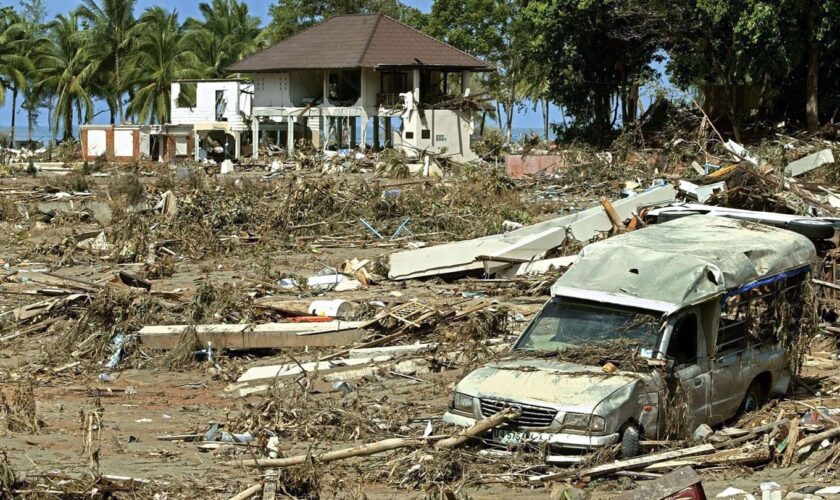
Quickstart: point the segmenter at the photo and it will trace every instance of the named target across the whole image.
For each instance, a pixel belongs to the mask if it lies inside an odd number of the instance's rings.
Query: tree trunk
[[[72,140],[72,128],[73,124],[72,120],[73,112],[73,108],[72,103],[68,103],[65,107],[64,125],[63,140]]]
[[[547,98],[542,98],[541,102],[543,110],[544,130],[544,137],[547,142],[549,139],[550,117],[549,118],[550,108],[550,104]]]
[[[510,144],[512,141],[512,127],[513,117],[515,106],[515,102],[509,101],[505,106],[506,118],[507,142]]]
[[[119,50],[117,50],[115,54],[116,89],[116,100],[119,113],[120,124],[124,123],[124,116],[121,96],[122,92],[121,85],[120,58]]]
[[[817,12],[819,8],[819,0],[811,0],[807,2],[807,22],[806,33],[809,38],[808,47],[808,55],[806,73],[806,119],[807,127],[810,132],[816,131],[819,127],[818,91],[819,75],[819,49],[818,44],[813,35],[816,25]]]
[[[18,87],[16,84],[12,86],[12,94],[11,117],[11,128],[10,139],[11,143],[10,146],[14,149],[15,134],[16,112],[16,104],[18,93]]]
[[[500,129],[503,135],[505,134],[504,125],[504,123],[501,112],[501,105],[498,99],[497,99],[495,104],[496,106],[496,119]]]
[[[741,133],[740,120],[737,113],[735,97],[734,85],[728,83],[723,86],[725,96],[727,103],[727,112],[735,139],[739,144],[743,144]]]

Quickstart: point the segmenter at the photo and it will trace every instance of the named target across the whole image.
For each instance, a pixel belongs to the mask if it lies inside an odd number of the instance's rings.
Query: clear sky
[[[159,5],[177,10],[183,20],[190,16],[199,17],[198,6],[200,2],[196,0],[137,0],[138,13],[151,6]],[[515,118],[513,124],[515,128],[529,128],[542,129],[542,113],[538,110],[534,111],[531,105],[526,110],[519,112]],[[264,24],[271,20],[268,13],[270,7],[277,0],[245,0],[253,14],[263,20]],[[74,8],[79,4],[79,0],[47,0],[48,12],[48,17],[52,17],[57,14],[64,13]],[[6,102],[0,109],[0,126],[10,126],[11,112],[11,96],[9,92],[6,97]],[[430,11],[433,0],[402,0],[407,4],[418,8],[425,13]],[[100,111],[108,109],[100,102],[97,106],[97,115],[93,121],[98,122],[107,122],[108,114]],[[18,110],[16,121],[17,128],[26,125],[26,115],[22,110]],[[19,7],[19,0],[0,0],[0,7],[9,6]],[[560,121],[560,114],[557,108],[552,106],[550,114],[552,121]],[[47,111],[42,110],[39,120],[39,125],[46,125],[47,119]]]

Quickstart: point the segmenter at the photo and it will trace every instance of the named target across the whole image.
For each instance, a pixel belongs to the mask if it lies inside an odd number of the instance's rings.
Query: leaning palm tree
[[[185,25],[189,33],[188,43],[204,67],[205,78],[224,78],[228,76],[227,67],[254,51],[257,47],[257,42],[260,32],[260,22],[257,17],[250,15],[247,4],[234,0],[212,0],[212,3],[201,3],[199,7],[203,20],[188,18]]]
[[[64,139],[72,139],[73,115],[75,109],[81,121],[89,122],[93,118],[94,105],[90,87],[90,83],[96,70],[96,65],[91,56],[91,48],[87,44],[86,38],[80,35],[78,15],[72,13],[67,15],[58,15],[48,26],[49,46],[39,58],[41,78],[36,84],[41,94],[54,94],[55,100],[51,123],[54,133],[62,126]]]
[[[169,119],[171,83],[176,80],[201,77],[201,73],[196,69],[197,61],[195,56],[187,47],[185,35],[179,24],[176,11],[168,13],[159,6],[147,10],[142,16],[139,22],[138,37],[130,59],[131,70],[127,75],[134,84],[133,96],[127,108],[128,114],[135,117],[140,123],[167,123]]]
[[[77,11],[78,16],[86,25],[85,33],[93,50],[93,56],[97,63],[97,74],[99,86],[102,90],[111,112],[111,122],[117,114],[121,123],[124,119],[122,96],[131,84],[126,78],[127,68],[125,62],[131,51],[131,44],[135,37],[136,22],[134,15],[135,0],[83,0]]]
[[[12,89],[11,141],[14,142],[16,108],[18,95],[21,89],[25,87],[26,83],[25,73],[32,70],[32,63],[26,55],[26,32],[24,22],[11,7],[0,8],[0,105],[5,104],[6,90]]]

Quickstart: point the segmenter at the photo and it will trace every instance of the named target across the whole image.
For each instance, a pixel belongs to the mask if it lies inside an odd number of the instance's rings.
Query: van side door
[[[700,318],[695,310],[690,310],[676,318],[668,342],[666,356],[674,361],[674,372],[685,393],[686,403],[691,421],[688,430],[692,431],[699,425],[708,421],[710,411],[709,402],[711,387],[711,381],[708,369],[705,338]]]

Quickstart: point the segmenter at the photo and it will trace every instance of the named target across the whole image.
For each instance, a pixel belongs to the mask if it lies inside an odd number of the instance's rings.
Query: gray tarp
[[[797,268],[816,260],[815,246],[805,237],[789,231],[748,222],[700,215],[682,218],[611,238],[585,247],[578,261],[554,284],[553,291],[560,295],[570,295],[567,289],[578,289],[626,296],[678,305],[696,302],[725,291],[751,282],[761,277]]]

